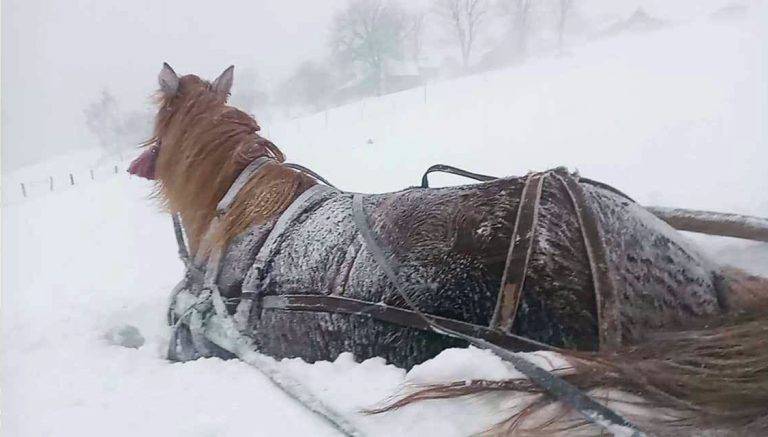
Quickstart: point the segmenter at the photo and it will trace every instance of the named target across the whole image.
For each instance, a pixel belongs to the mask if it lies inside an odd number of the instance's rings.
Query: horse
[[[765,345],[756,332],[766,329],[766,323],[740,319],[756,312],[764,316],[768,280],[722,266],[701,254],[676,231],[617,190],[559,169],[447,188],[410,188],[392,193],[366,195],[342,192],[327,186],[313,172],[287,164],[280,148],[259,134],[260,126],[252,116],[226,104],[233,82],[233,66],[210,83],[193,74],[180,76],[166,63],[159,74],[158,109],[153,135],[144,145],[147,149],[129,165],[129,173],[156,181],[155,195],[169,212],[180,217],[188,242],[192,274],[183,286],[196,295],[213,283],[224,298],[237,304],[228,308],[259,351],[276,358],[299,357],[310,362],[335,359],[341,352],[352,352],[358,360],[378,356],[407,369],[451,347],[465,347],[468,342],[424,328],[423,319],[476,333],[507,348],[521,350],[539,345],[573,352],[575,367],[588,370],[578,385],[590,387],[599,381],[637,391],[639,384],[626,365],[639,357],[654,364],[662,354],[673,355],[681,345],[656,350],[646,345],[660,342],[660,333],[749,326],[750,342]],[[199,340],[182,342],[173,359],[193,359],[203,356],[232,357],[225,351]],[[490,389],[487,385],[432,389],[395,406],[426,397],[467,394]],[[702,334],[687,341],[692,351],[712,336]],[[661,405],[688,396],[678,394],[654,397]],[[759,372],[761,385],[768,381],[764,361]]]

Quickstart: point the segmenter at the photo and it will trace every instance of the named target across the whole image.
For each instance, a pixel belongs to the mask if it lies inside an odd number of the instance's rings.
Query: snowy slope
[[[651,34],[626,36],[581,47],[566,58],[541,60],[521,67],[432,85],[420,88],[335,109],[325,114],[265,126],[265,132],[296,162],[305,163],[344,189],[355,191],[387,191],[418,183],[422,171],[432,163],[443,162],[490,174],[508,175],[560,165],[578,168],[584,175],[611,183],[643,203],[722,210],[768,216],[768,139],[764,125],[768,111],[766,31],[764,15],[733,23],[698,22]],[[239,362],[213,359],[173,365],[162,359],[168,336],[163,317],[168,292],[181,276],[169,220],[147,199],[151,185],[121,173],[60,192],[7,202],[12,181],[24,181],[25,174],[3,175],[2,270],[2,433],[7,436],[134,435],[192,436],[293,435],[333,435],[332,431],[270,385],[258,372]],[[505,378],[513,372],[494,356],[479,350],[450,350],[408,373],[375,359],[360,364],[344,355],[334,363],[309,364],[289,359],[280,365],[328,402],[351,415],[356,424],[371,435],[463,435],[481,430],[500,418],[507,401],[504,397],[428,403],[387,415],[366,417],[356,412],[400,391],[404,382],[431,382],[478,377]],[[706,249],[752,270],[768,274],[768,247],[729,239],[697,238]],[[147,341],[139,350],[109,345],[103,334],[126,323],[138,327]],[[459,180],[437,176],[434,181],[450,184]]]
[[[573,50],[569,57],[544,59],[523,66],[426,86],[426,105],[422,87],[328,111],[326,128],[324,114],[266,127],[266,131],[292,160],[306,164],[327,175],[340,187],[357,191],[388,191],[415,184],[428,165],[441,162],[496,175],[523,174],[527,171],[565,165],[631,193],[639,202],[700,208],[720,208],[754,214],[768,214],[768,180],[763,163],[768,162],[765,120],[768,102],[766,31],[756,16],[751,23],[715,24],[703,21],[661,31],[602,40]]]
[[[205,360],[175,365],[162,359],[169,338],[164,321],[168,292],[182,275],[168,218],[155,211],[146,197],[150,185],[135,179],[115,178],[101,185],[93,185],[4,209],[3,253],[16,255],[4,258],[2,317],[3,337],[2,419],[4,436],[44,436],[95,435],[234,436],[251,435],[255,428],[263,435],[332,435],[336,434],[276,389],[255,370],[238,361]],[[284,368],[340,410],[360,419],[359,427],[368,433],[383,434],[385,429],[406,433],[417,430],[433,435],[463,435],[479,431],[500,418],[502,399],[456,402],[448,407],[433,404],[384,416],[364,417],[357,411],[372,406],[399,390],[406,373],[375,358],[359,365],[347,354],[333,363],[306,364],[300,360],[285,360]],[[428,383],[430,375],[442,373],[502,378],[515,375],[510,368],[488,352],[447,351],[445,358],[413,372],[408,381]],[[125,324],[137,326],[146,338],[146,344],[137,350],[110,345],[103,337],[111,329]],[[445,420],[443,412],[452,411],[452,420]]]

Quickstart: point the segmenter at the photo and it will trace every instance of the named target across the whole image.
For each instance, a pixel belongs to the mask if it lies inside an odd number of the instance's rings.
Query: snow
[[[265,133],[294,161],[307,165],[344,189],[360,192],[390,191],[417,184],[426,167],[439,161],[487,174],[507,175],[564,165],[623,190],[642,203],[768,216],[768,137],[765,127],[768,102],[765,7],[762,12],[732,23],[699,21],[648,34],[619,37],[576,48],[569,57],[538,60],[520,67],[430,85],[419,88],[327,111],[313,116],[265,125]],[[164,360],[169,333],[164,321],[168,294],[182,274],[169,219],[149,197],[150,183],[106,170],[98,177],[52,193],[43,189],[21,199],[18,183],[93,166],[96,157],[79,151],[77,155],[3,176],[2,245],[2,425],[4,436],[128,435],[202,436],[283,435],[335,435],[334,431],[275,388],[257,371],[243,362],[206,359],[180,364]],[[407,373],[376,358],[357,364],[348,353],[331,362],[308,364],[293,358],[276,364],[369,435],[465,435],[485,429],[508,413],[509,398],[498,394],[447,401],[431,401],[383,415],[365,416],[360,410],[378,405],[412,385],[478,378],[504,379],[518,374],[494,355],[477,349],[451,349]],[[697,236],[694,241],[719,258],[768,276],[768,246],[764,244]],[[110,335],[130,325],[138,329],[145,342],[138,348],[121,347]],[[546,368],[562,366],[555,356],[535,357]],[[445,184],[465,181],[456,177],[435,175],[431,180]]]

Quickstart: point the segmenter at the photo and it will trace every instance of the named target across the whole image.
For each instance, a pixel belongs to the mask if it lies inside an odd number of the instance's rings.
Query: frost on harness
[[[165,64],[160,76],[161,86],[155,132],[145,152],[131,164],[130,172],[157,181],[157,195],[180,221],[177,236],[182,239],[182,224],[189,244],[179,247],[188,265],[187,275],[174,291],[169,315],[176,330],[169,357],[181,361],[210,355],[229,358],[251,349],[276,358],[300,357],[308,361],[333,360],[342,352],[351,352],[360,360],[376,356],[407,369],[450,347],[483,344],[499,353],[543,349],[612,352],[640,343],[658,330],[689,326],[737,312],[762,299],[763,280],[722,268],[693,249],[677,231],[618,190],[559,168],[518,177],[494,178],[463,172],[484,182],[456,187],[428,189],[425,174],[423,185],[388,194],[357,194],[344,192],[319,182],[318,176],[299,166],[285,164],[281,150],[260,135],[256,120],[225,103],[233,80],[231,67],[211,84],[193,75],[179,77]],[[766,220],[752,218],[753,234],[765,239]],[[216,320],[215,332],[210,331],[210,320]]]

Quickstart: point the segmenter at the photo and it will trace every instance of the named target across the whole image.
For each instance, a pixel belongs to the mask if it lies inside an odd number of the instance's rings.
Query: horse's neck
[[[235,187],[238,191],[229,209],[217,217],[214,204],[213,211],[207,211],[210,217],[207,223],[201,224],[197,230],[195,247],[196,257],[208,257],[212,251],[221,250],[234,238],[256,225],[261,225],[271,222],[278,216],[302,193],[317,183],[314,179],[302,173],[283,166],[276,162],[267,163],[255,173],[241,186]],[[198,215],[194,218],[200,219]]]

